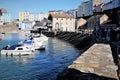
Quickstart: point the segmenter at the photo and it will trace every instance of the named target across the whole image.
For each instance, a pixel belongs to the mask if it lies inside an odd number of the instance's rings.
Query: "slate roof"
[[[64,14],[66,13],[62,14],[49,14],[54,18],[74,18],[73,15],[69,14]]]

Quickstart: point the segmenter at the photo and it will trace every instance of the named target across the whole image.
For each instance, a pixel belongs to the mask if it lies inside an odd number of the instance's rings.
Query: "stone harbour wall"
[[[69,76],[68,78],[69,74],[70,74],[74,73],[75,74],[70,76],[73,76],[70,78],[75,78],[72,80],[75,80],[76,77],[78,78],[76,80],[82,80],[80,79],[85,80],[116,80],[117,78],[117,74],[116,69],[117,71],[117,66],[115,64],[113,60],[111,49],[109,44],[98,44],[96,43],[86,51],[79,57],[72,63],[74,64],[69,65],[67,69],[68,70],[63,71],[60,75],[59,73],[57,80],[64,80],[68,79],[69,80]],[[74,72],[77,72],[76,71],[80,73],[76,73]],[[88,76],[83,76],[83,75],[87,75]],[[84,79],[81,78],[84,77]],[[62,78],[64,77],[65,79]],[[71,70],[73,71],[70,71]]]

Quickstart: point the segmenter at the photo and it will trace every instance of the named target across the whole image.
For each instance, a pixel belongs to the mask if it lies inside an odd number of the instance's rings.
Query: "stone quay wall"
[[[70,65],[69,65],[67,69],[66,69],[61,73],[58,75],[57,80],[117,80],[117,67],[114,62],[112,55],[112,53],[111,48],[109,44],[104,44],[96,43],[87,50],[80,56]]]
[[[55,37],[61,40],[68,42],[76,47],[81,50],[85,51],[90,45],[91,43],[92,45],[95,41],[94,37],[92,35],[88,34],[81,33],[75,32],[55,32],[57,33],[51,32],[44,32],[42,33],[49,37]]]

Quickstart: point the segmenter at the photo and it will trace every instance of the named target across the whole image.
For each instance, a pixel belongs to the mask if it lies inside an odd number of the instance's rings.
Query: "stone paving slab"
[[[112,48],[108,45],[110,44],[96,44],[98,43],[95,44],[86,51],[79,57],[78,56],[77,60],[74,61],[73,64],[68,67],[69,68],[73,68],[78,70],[82,72],[89,73],[94,73],[98,75],[112,78],[116,78],[117,80],[117,74],[116,69],[117,71],[117,66],[115,64],[113,60],[111,49]]]

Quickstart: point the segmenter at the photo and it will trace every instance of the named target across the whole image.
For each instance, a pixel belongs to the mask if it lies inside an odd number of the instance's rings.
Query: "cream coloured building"
[[[34,21],[34,14],[30,13],[29,16],[29,21]]]
[[[19,21],[23,21],[24,19],[24,12],[19,12]]]
[[[74,32],[75,30],[75,20],[73,16],[69,14],[49,14],[48,20],[50,20],[52,25],[52,30],[55,31],[63,31]]]
[[[26,21],[24,20],[30,21],[34,21],[34,14],[31,13],[27,11],[22,11],[24,12],[19,12],[19,21]]]

